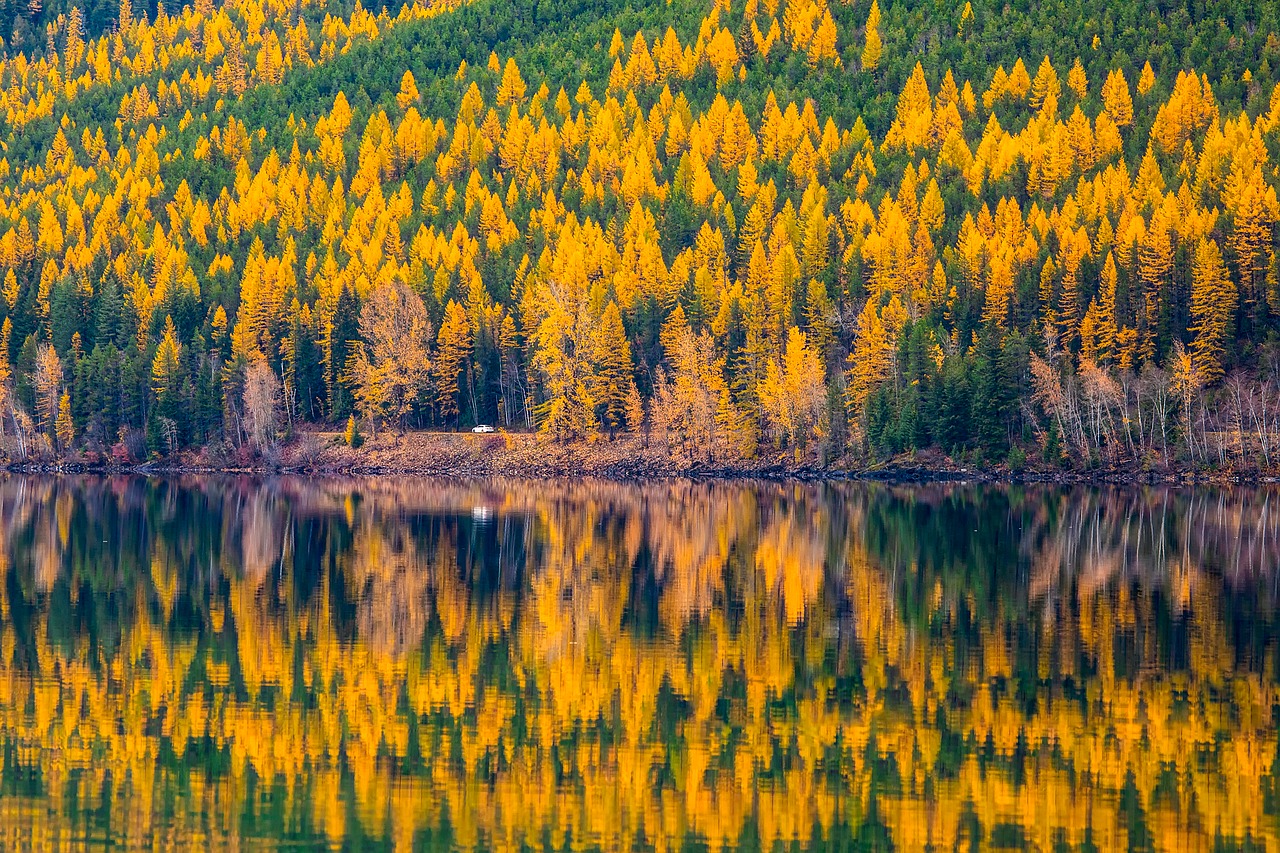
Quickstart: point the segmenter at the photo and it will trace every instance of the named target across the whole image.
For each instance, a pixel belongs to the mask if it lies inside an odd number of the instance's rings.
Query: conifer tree
[[[397,103],[402,111],[406,110],[419,102],[420,96],[415,79],[411,71],[406,70],[401,80],[400,89],[397,95]]]
[[[1145,96],[1153,88],[1155,81],[1155,75],[1153,70],[1149,61],[1147,61],[1141,70],[1137,86],[1139,94]]]
[[[70,396],[67,391],[63,391],[59,401],[58,412],[55,428],[59,449],[65,452],[72,448],[74,441],[74,426],[72,417]]]
[[[1087,95],[1088,83],[1085,71],[1079,57],[1077,55],[1067,77],[1067,84],[1078,100],[1083,100]]]
[[[460,379],[469,360],[473,347],[473,334],[469,318],[463,306],[452,299],[447,306],[437,339],[437,353],[435,365],[436,393],[437,405],[440,417],[447,422],[458,418],[461,408],[461,396]]]
[[[866,71],[874,71],[880,63],[883,47],[879,29],[879,25],[881,16],[877,0],[873,0],[865,27],[865,37],[864,46],[861,56],[862,69]]]
[[[1128,84],[1121,69],[1113,69],[1108,75],[1102,90],[1103,103],[1107,114],[1115,125],[1122,128],[1131,124],[1133,120],[1133,107]]]
[[[1227,272],[1220,249],[1214,240],[1202,238],[1196,246],[1192,269],[1191,316],[1193,321],[1189,330],[1192,336],[1191,352],[1206,383],[1211,383],[1223,375],[1226,344],[1230,334],[1237,298],[1234,286]]]
[[[624,329],[620,312],[615,302],[610,301],[601,317],[595,339],[593,359],[596,375],[595,389],[593,395],[597,405],[601,424],[608,429],[615,430],[628,427],[628,408],[634,383],[632,376],[632,351]]]
[[[760,395],[766,418],[777,440],[788,439],[794,446],[798,457],[802,454],[809,439],[818,425],[818,419],[825,402],[826,392],[825,373],[818,353],[809,345],[805,334],[793,326],[788,332],[786,346],[781,361],[771,358]]]

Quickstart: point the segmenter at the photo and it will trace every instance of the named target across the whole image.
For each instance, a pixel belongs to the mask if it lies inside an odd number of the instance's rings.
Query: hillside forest
[[[629,435],[690,464],[765,458],[817,464],[865,464],[928,448],[977,464],[1273,470],[1280,466],[1280,270],[1277,266],[1280,20],[1274,3],[880,0],[422,0],[370,10],[343,0],[196,0],[192,5],[6,0],[0,10],[0,447],[8,458],[163,458],[185,451],[267,458],[308,429],[346,430],[347,440],[488,424],[569,445]]]

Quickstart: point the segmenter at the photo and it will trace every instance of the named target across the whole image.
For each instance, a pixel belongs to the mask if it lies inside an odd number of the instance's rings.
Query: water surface
[[[1280,844],[1280,625],[1277,616],[1280,493],[1262,490],[1102,490],[1023,487],[659,483],[644,485],[404,480],[3,478],[0,492],[0,848],[126,846],[538,849],[806,848],[1271,849]]]

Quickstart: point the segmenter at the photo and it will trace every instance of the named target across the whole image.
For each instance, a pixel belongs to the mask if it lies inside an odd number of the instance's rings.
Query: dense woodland
[[[1272,467],[1280,464],[1280,278],[1276,263],[1280,33],[1276,4],[1055,2],[744,0],[438,2],[369,10],[339,2],[211,2],[178,8],[7,0],[0,8],[6,41],[0,67],[0,443],[11,458],[91,453],[131,460],[188,449],[267,454],[305,425],[325,424],[358,436],[489,423],[570,443],[629,432],[690,462],[774,457],[865,461],[932,446],[970,462]]]

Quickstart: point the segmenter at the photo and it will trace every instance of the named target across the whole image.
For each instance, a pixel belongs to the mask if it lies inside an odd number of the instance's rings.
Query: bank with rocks
[[[618,480],[642,480],[672,478],[739,478],[811,480],[863,479],[897,483],[953,481],[1030,482],[1069,484],[1164,484],[1225,483],[1253,484],[1275,482],[1280,472],[1158,469],[1130,466],[1066,469],[1043,465],[1014,469],[1006,465],[986,466],[961,464],[939,452],[906,455],[872,464],[850,459],[796,459],[788,453],[762,454],[753,459],[728,461],[677,454],[662,445],[631,435],[566,445],[548,441],[532,434],[502,432],[490,434],[421,432],[385,433],[351,448],[340,433],[308,431],[263,456],[242,450],[224,454],[210,448],[142,461],[115,454],[80,453],[64,458],[6,460],[4,468],[17,473],[177,474],[181,473],[359,475],[406,475],[452,477],[516,477],[538,479],[587,477]]]

